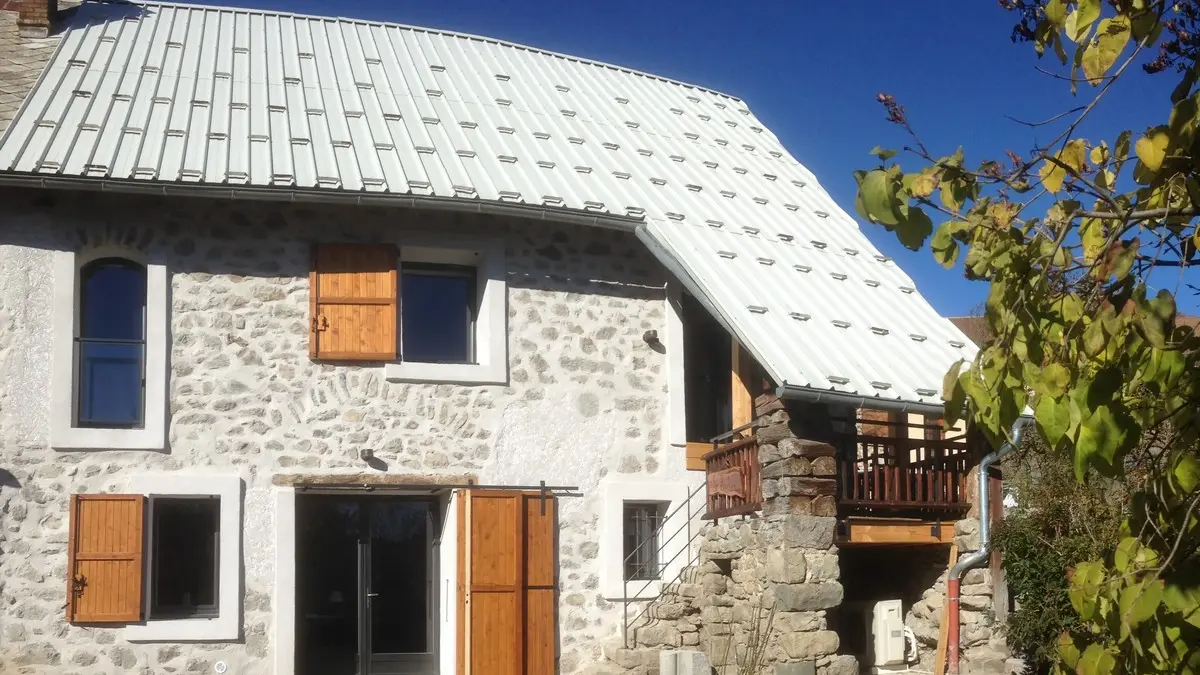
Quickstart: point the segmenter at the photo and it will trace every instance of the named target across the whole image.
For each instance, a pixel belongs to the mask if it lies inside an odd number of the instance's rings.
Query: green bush
[[[994,545],[1002,554],[1007,584],[1014,606],[1008,618],[1008,640],[1014,654],[1025,659],[1031,673],[1047,673],[1057,654],[1059,635],[1065,631],[1075,633],[1081,629],[1079,617],[1068,598],[1068,570],[1081,561],[1105,557],[1113,551],[1119,539],[1119,526],[1127,499],[1120,484],[1096,478],[1082,483],[1076,480],[1071,459],[1064,454],[1050,452],[1035,432],[1030,432],[1016,455],[1005,465],[1005,483],[1017,500],[1017,506],[1009,510],[995,534]]]

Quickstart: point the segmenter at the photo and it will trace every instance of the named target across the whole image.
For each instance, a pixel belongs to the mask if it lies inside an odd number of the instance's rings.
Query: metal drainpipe
[[[1032,420],[1027,417],[1021,417],[1014,424],[1011,431],[1012,439],[984,457],[978,466],[979,524],[980,546],[979,550],[964,556],[950,570],[947,582],[947,620],[948,624],[947,641],[947,666],[949,675],[959,675],[960,636],[960,608],[959,604],[961,579],[965,572],[986,560],[990,552],[990,513],[989,494],[987,489],[988,471],[991,466],[1019,446],[1025,427]]]

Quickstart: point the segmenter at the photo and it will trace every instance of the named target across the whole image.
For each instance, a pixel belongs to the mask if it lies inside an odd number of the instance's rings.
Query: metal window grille
[[[624,508],[624,527],[625,579],[631,581],[660,580],[662,572],[659,535],[666,513],[667,503],[625,503]]]

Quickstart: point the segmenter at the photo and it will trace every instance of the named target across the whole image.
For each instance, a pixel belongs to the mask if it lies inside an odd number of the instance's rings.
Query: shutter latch
[[[72,591],[75,597],[81,597],[87,584],[86,577],[81,575],[74,577],[72,584]]]
[[[328,330],[329,324],[327,317],[321,314],[320,316],[314,317],[312,321],[312,332],[320,332]]]

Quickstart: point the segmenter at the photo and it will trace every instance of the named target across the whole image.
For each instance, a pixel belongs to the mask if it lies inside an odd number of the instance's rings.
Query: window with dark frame
[[[665,519],[668,502],[625,502],[623,520],[624,538],[624,578],[629,581],[648,581],[661,579],[662,572],[659,533]]]
[[[475,345],[475,325],[478,311],[477,270],[472,266],[441,264],[402,262],[400,267],[401,357],[404,361],[427,363],[445,363],[468,364],[476,362]]]
[[[731,369],[732,341],[725,329],[690,295],[684,293],[681,303],[681,320],[683,327],[683,347],[685,390],[685,418],[686,440],[690,442],[710,442],[712,438],[732,429],[732,382]]]
[[[150,599],[149,618],[157,619],[214,617],[218,615],[220,511],[220,499],[215,497],[154,497],[152,503],[153,528],[152,533],[153,550],[150,559]]]
[[[147,290],[146,267],[125,258],[101,258],[88,263],[80,269],[76,345],[75,423],[78,427],[101,428],[141,428],[144,423],[145,314]]]

